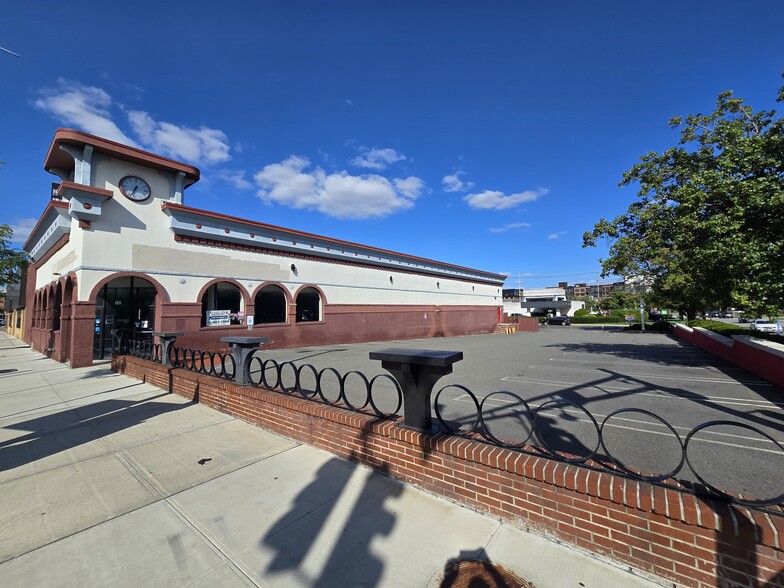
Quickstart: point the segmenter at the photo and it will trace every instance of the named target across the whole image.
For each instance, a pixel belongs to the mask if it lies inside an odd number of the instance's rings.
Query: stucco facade
[[[504,276],[185,206],[183,192],[200,178],[198,168],[74,130],[57,130],[45,161],[45,168],[61,180],[24,248],[32,257],[27,283],[27,307],[24,338],[36,348],[74,366],[87,365],[96,357],[105,355],[110,336],[150,337],[157,331],[181,331],[180,345],[217,350],[220,336],[235,334],[269,337],[268,348],[492,332],[499,320]],[[223,311],[230,311],[232,325],[219,324]],[[126,194],[120,186],[134,186],[134,193]]]

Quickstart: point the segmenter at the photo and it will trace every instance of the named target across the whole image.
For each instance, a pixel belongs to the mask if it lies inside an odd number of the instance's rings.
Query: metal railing
[[[148,339],[144,340],[127,339],[119,346],[120,352],[136,357],[152,361],[158,363],[162,363],[162,348],[160,344],[157,344]]]
[[[389,374],[379,374],[369,378],[361,372],[353,370],[341,375],[335,368],[323,368],[319,370],[311,364],[302,364],[298,366],[292,361],[279,362],[273,359],[263,359],[255,355],[250,358],[249,377],[252,386],[271,391],[277,390],[288,395],[297,395],[307,400],[316,400],[332,406],[336,406],[357,412],[372,413],[381,418],[396,418],[403,404],[403,392],[399,383]],[[390,401],[380,402],[378,394],[394,392],[394,398]],[[390,410],[384,410],[384,404],[395,407]],[[380,388],[385,382],[387,385],[385,390]]]
[[[181,368],[203,374],[231,380],[235,379],[236,369],[236,363],[232,353],[211,352],[186,348],[180,348],[172,346],[170,349],[170,360],[172,367]]]
[[[623,408],[612,411],[599,422],[584,406],[559,398],[550,399],[533,409],[519,394],[508,391],[491,392],[480,400],[472,390],[459,384],[450,384],[440,388],[431,401],[429,387],[423,395],[409,379],[400,380],[383,373],[370,377],[354,369],[343,374],[331,367],[322,368],[306,363],[265,359],[257,352],[250,355],[244,366],[239,366],[234,354],[173,347],[169,349],[169,361],[172,366],[220,378],[239,380],[239,370],[245,370],[245,380],[251,386],[386,419],[399,418],[402,408],[409,414],[407,404],[420,404],[420,412],[427,412],[427,426],[411,426],[404,417],[401,424],[427,433],[442,432],[471,438],[497,446],[597,470],[603,470],[653,484],[660,484],[681,474],[681,490],[742,505],[758,507],[784,504],[784,488],[778,488],[779,494],[761,498],[719,488],[700,469],[700,459],[690,454],[700,435],[711,429],[737,427],[756,436],[766,447],[765,451],[784,457],[784,447],[768,433],[747,423],[725,420],[707,421],[694,427],[683,437],[662,417],[650,411],[637,408]],[[622,421],[630,416],[641,417],[659,429],[655,435],[668,435],[672,466],[661,472],[634,468],[617,454],[618,449],[608,438],[609,430],[625,428]],[[128,354],[161,364],[161,346],[148,341],[128,341]],[[566,423],[578,423],[584,429],[579,436],[569,431]],[[459,402],[460,406],[470,405],[473,410],[449,414]],[[683,485],[690,473],[698,483]],[[430,426],[430,414],[435,415],[434,426]],[[656,445],[659,450],[666,444],[663,440]]]
[[[557,397],[532,409],[520,395],[507,391],[498,391],[487,395],[480,401],[470,389],[458,384],[450,384],[440,389],[435,395],[433,409],[441,430],[450,434],[477,437],[497,446],[529,453],[540,454],[562,462],[604,470],[649,483],[660,483],[670,479],[684,481],[690,473],[702,486],[692,484],[695,494],[719,497],[730,502],[747,506],[766,506],[784,504],[784,487],[778,486],[778,494],[764,498],[747,496],[720,488],[701,470],[701,459],[689,454],[705,431],[727,427],[736,427],[757,436],[757,441],[767,447],[762,450],[784,458],[784,447],[768,433],[747,423],[728,420],[713,420],[694,426],[683,439],[673,426],[662,417],[650,411],[637,408],[623,408],[612,411],[599,422],[584,406]],[[630,415],[641,416],[658,427],[655,436],[667,435],[670,439],[669,443],[661,442],[655,447],[647,447],[651,451],[660,451],[665,444],[671,453],[669,461],[675,465],[665,472],[653,472],[635,468],[613,453],[625,449],[608,441],[608,431],[614,427],[625,428],[625,425],[615,423]],[[441,398],[449,390],[458,390],[461,397],[467,397],[475,410],[473,415],[453,419],[445,418],[443,412],[449,403]],[[492,401],[499,396],[505,397],[503,421],[516,421],[517,430],[508,429],[502,433],[494,430],[493,420],[496,416]],[[555,411],[568,416],[570,422],[578,422],[589,430],[581,435],[579,441],[551,416]],[[591,440],[590,444],[583,443],[587,437]],[[576,448],[583,449],[582,453],[577,453]]]

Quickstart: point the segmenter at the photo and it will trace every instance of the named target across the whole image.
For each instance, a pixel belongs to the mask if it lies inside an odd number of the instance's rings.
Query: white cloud
[[[128,119],[131,127],[144,143],[157,153],[171,157],[197,163],[213,164],[227,161],[231,158],[229,151],[228,138],[222,131],[202,126],[198,129],[175,125],[167,122],[156,121],[147,113],[143,111],[128,111]]]
[[[472,209],[507,210],[518,206],[523,203],[535,201],[542,196],[548,193],[548,189],[538,188],[537,189],[509,195],[505,195],[504,192],[487,190],[483,192],[475,194],[469,194],[463,198]]]
[[[128,145],[138,147],[137,143],[120,130],[112,120],[110,109],[112,102],[111,96],[101,88],[86,86],[59,77],[56,88],[46,88],[40,91],[41,97],[33,102],[36,107],[53,115],[68,125],[77,127],[89,133]]]
[[[43,89],[34,104],[38,108],[53,115],[64,123],[101,137],[135,147],[143,148],[166,156],[196,164],[210,165],[230,160],[228,137],[221,131],[203,126],[197,129],[156,120],[146,112],[138,110],[127,111],[127,119],[136,140],[121,130],[114,120],[114,114],[124,111],[120,105],[115,106],[111,96],[102,88],[87,86],[62,78],[57,80],[56,87]]]
[[[218,173],[218,177],[236,189],[241,190],[252,189],[254,185],[245,178],[246,172],[243,170],[220,170]]]
[[[515,229],[523,229],[530,228],[531,224],[522,222],[520,223],[516,223],[508,224],[502,227],[494,228],[490,228],[490,232],[495,233],[499,233],[504,232]]]
[[[399,193],[408,198],[415,199],[419,196],[424,188],[424,182],[420,178],[413,176],[409,176],[408,178],[402,179],[394,179],[393,182],[395,187]]]
[[[562,231],[562,232],[553,233],[549,235],[548,235],[547,239],[550,240],[558,239],[558,238],[567,233]]]
[[[412,207],[424,187],[424,182],[416,177],[388,179],[378,175],[353,176],[344,171],[328,174],[319,167],[309,170],[310,162],[306,157],[292,156],[282,162],[268,165],[257,172],[253,177],[260,188],[258,194],[264,202],[280,204],[298,209],[316,210],[335,218],[353,219],[381,218]]]
[[[398,161],[405,160],[405,156],[390,148],[380,149],[370,149],[366,147],[360,147],[360,155],[351,160],[352,165],[364,168],[380,170],[384,169],[389,165]]]
[[[19,218],[16,224],[10,225],[13,232],[11,242],[13,243],[24,244],[38,221],[38,219],[32,218]]]
[[[455,192],[468,191],[474,186],[474,182],[463,182],[460,178],[461,175],[465,175],[465,173],[461,171],[457,171],[453,174],[444,176],[442,180],[443,188],[445,192]]]

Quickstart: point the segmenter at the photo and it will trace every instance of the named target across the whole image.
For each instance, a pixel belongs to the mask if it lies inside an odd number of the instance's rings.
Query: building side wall
[[[295,323],[292,310],[289,324],[254,325],[250,332],[245,326],[219,327],[199,327],[200,307],[173,304],[165,306],[164,313],[167,317],[161,329],[187,333],[178,339],[178,346],[204,350],[216,350],[227,347],[219,341],[222,336],[252,335],[269,338],[266,349],[439,337],[491,333],[497,324],[497,308],[461,306],[436,307],[431,305],[325,305],[323,321]]]

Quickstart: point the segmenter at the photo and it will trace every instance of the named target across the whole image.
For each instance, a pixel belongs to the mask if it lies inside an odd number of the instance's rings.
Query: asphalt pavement
[[[437,587],[449,562],[461,559],[486,559],[532,582],[537,587],[640,587],[657,585],[622,568],[472,511],[326,453],[273,434],[128,377],[112,373],[106,363],[74,370],[41,355],[0,329],[0,529],[0,582],[4,588],[39,586],[138,586]],[[348,356],[346,350],[297,350],[300,358]],[[476,349],[489,339],[465,339],[467,349]],[[547,346],[548,334],[540,339]]]
[[[601,430],[608,452],[635,471],[663,474],[673,472],[678,479],[698,481],[689,463],[704,480],[722,489],[766,499],[780,495],[784,486],[784,452],[773,441],[784,446],[784,391],[750,373],[669,334],[630,332],[616,326],[545,326],[538,332],[358,344],[256,352],[259,358],[291,363],[295,366],[312,365],[314,369],[300,369],[301,385],[315,391],[315,373],[329,367],[341,374],[360,370],[368,380],[384,371],[378,361],[369,360],[369,353],[392,347],[462,351],[464,359],[454,365],[454,371],[436,384],[434,394],[445,387],[438,400],[441,416],[452,428],[471,428],[477,420],[477,404],[481,403],[485,424],[495,437],[507,443],[520,443],[530,436],[534,411],[538,410],[535,422],[541,440],[555,450],[572,455],[608,457],[600,443],[598,429],[615,410],[630,409],[612,416]],[[390,385],[374,388],[374,401],[384,410],[393,411],[398,397]],[[687,436],[696,426],[717,421],[739,423],[713,426],[697,432],[688,443],[689,462],[680,464]],[[326,372],[322,385],[328,398],[336,398],[340,390],[337,376]],[[355,390],[353,404],[361,402],[363,383],[358,377],[349,376],[346,388]],[[282,371],[282,384],[292,389],[296,383],[295,370],[287,366]]]

